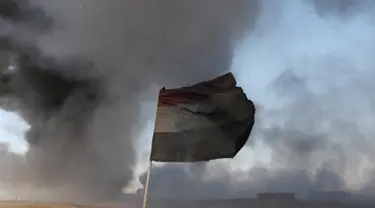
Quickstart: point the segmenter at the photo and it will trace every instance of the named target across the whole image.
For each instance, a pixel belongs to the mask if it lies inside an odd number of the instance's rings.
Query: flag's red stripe
[[[159,97],[159,101],[158,106],[169,106],[171,105],[192,103],[200,101],[208,97],[213,94],[222,92],[226,92],[232,89],[236,86],[236,81],[231,73],[229,73],[210,81],[199,83],[195,85],[189,87],[185,87],[176,89],[164,89],[160,90]]]

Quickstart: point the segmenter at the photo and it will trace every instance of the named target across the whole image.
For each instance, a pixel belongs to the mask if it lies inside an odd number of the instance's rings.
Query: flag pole
[[[150,159],[149,161],[147,175],[145,187],[144,192],[143,207],[143,208],[147,208],[147,203],[148,195],[149,185],[151,172],[152,164],[152,160]]]

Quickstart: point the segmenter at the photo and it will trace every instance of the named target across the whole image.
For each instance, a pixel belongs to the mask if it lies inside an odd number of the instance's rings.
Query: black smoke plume
[[[155,101],[159,87],[164,86],[178,86],[212,78],[229,70],[235,47],[250,30],[258,12],[258,6],[256,0],[159,0],[155,1],[137,0],[113,0],[109,1],[95,0],[31,0],[27,1],[5,0],[0,5],[1,18],[0,33],[4,41],[4,48],[10,51],[15,62],[12,67],[4,67],[1,79],[2,105],[5,109],[19,113],[31,126],[26,138],[30,145],[26,158],[29,180],[41,187],[72,187],[68,194],[93,199],[104,199],[116,197],[120,191],[133,177],[133,170],[136,164],[137,152],[133,145],[145,123],[141,116],[144,109],[142,105],[145,101]]]

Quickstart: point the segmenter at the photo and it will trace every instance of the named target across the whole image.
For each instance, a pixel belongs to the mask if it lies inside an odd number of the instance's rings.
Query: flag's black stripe
[[[240,120],[230,113],[227,109],[218,107],[211,113],[206,113],[194,112],[187,109],[180,109],[196,115],[203,115],[207,119],[213,123],[217,128],[221,129],[224,134],[229,138],[233,138],[233,140],[236,140],[236,153],[240,151],[246,143],[249,137],[253,127],[254,123],[255,111],[256,111],[254,103],[251,101],[246,99],[246,95],[242,93],[242,96],[244,96],[244,100],[248,102],[248,107],[247,112],[243,113],[249,113],[247,121]],[[248,127],[244,132],[243,128],[233,128],[233,124],[240,123],[245,125],[246,122]]]
[[[214,113],[208,114],[207,113],[206,118],[217,125],[228,137],[229,138],[235,138],[236,140],[236,153],[237,153],[243,148],[247,141],[249,137],[253,127],[254,123],[255,111],[256,111],[255,106],[252,101],[248,100],[247,100],[249,103],[249,107],[251,114],[247,116],[249,116],[247,121],[240,121],[234,116],[230,113],[227,110],[218,108]],[[222,125],[223,121],[224,122],[231,124],[240,122],[245,124],[242,125],[247,125],[247,127],[243,128],[241,128],[240,133],[238,128],[233,128],[232,125]],[[244,132],[243,129],[247,129]]]

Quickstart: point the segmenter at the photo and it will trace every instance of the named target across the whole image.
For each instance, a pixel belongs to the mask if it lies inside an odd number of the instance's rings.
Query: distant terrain
[[[275,208],[279,207],[286,208],[371,208],[375,207],[369,203],[351,201],[323,200],[303,200],[295,199],[293,194],[266,194],[264,198],[250,199],[228,199],[206,200],[194,200],[160,199],[150,198],[148,202],[148,208],[233,208],[231,207],[240,208]],[[0,202],[0,208],[142,208],[142,198],[135,198],[122,201],[102,203],[93,205],[83,205],[64,203],[35,202],[27,201],[4,201]]]

